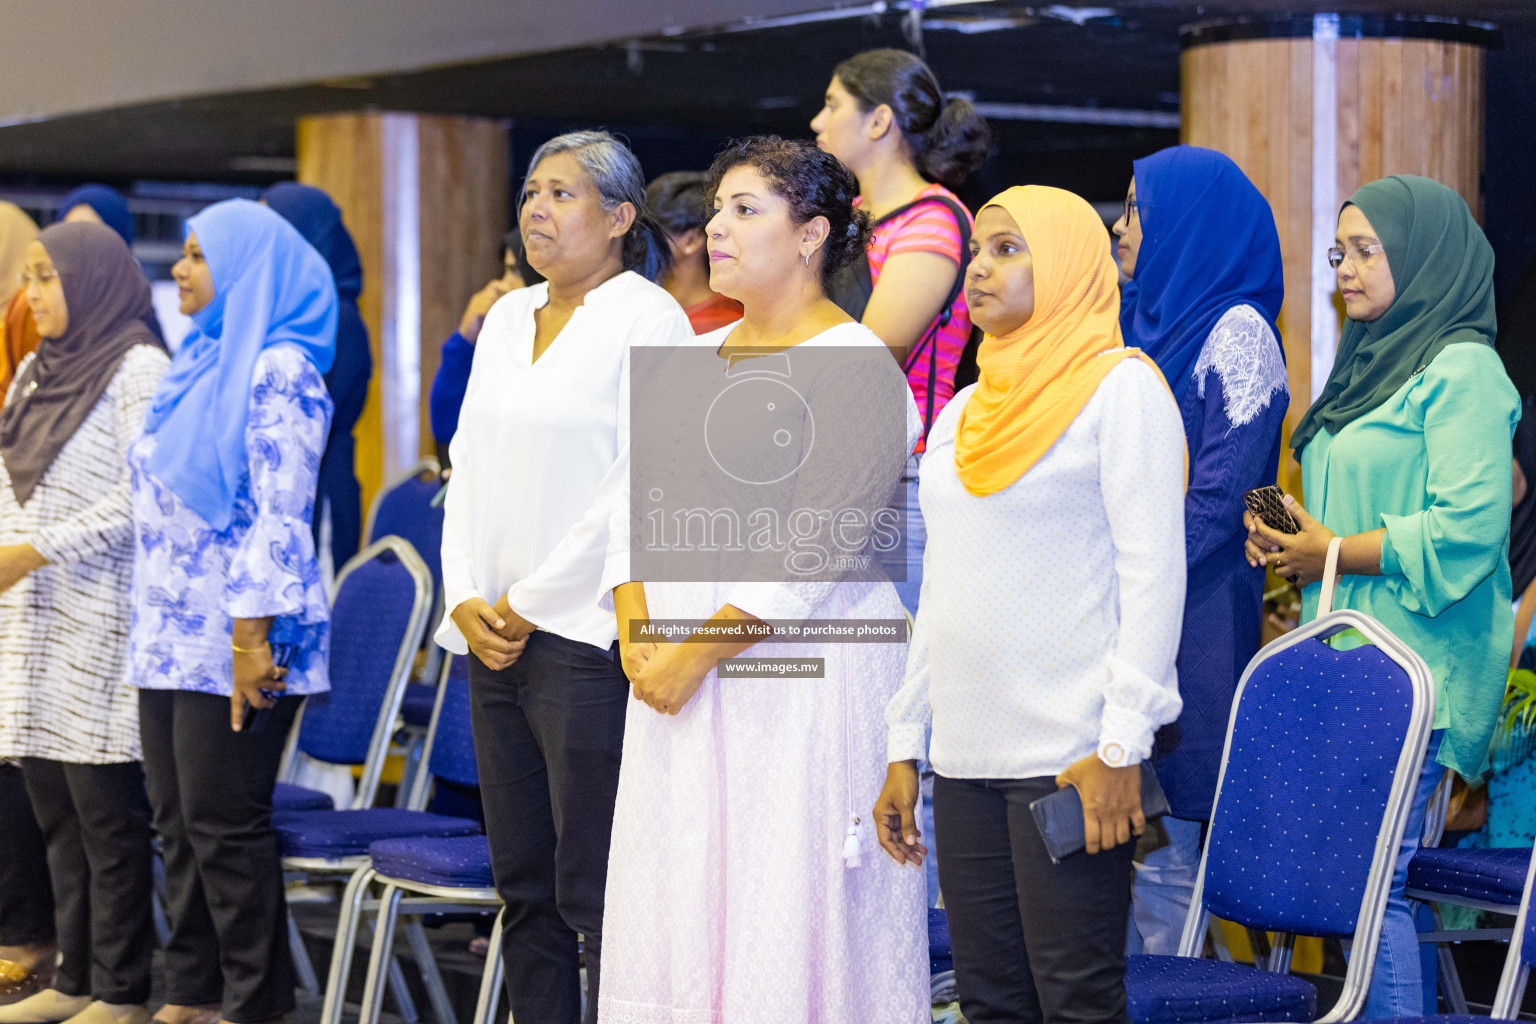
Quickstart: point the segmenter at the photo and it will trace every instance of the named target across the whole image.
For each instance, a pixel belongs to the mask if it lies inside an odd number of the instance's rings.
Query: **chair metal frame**
[[[397,807],[406,808],[405,797],[410,789],[422,761],[424,732],[416,727],[402,725],[397,731],[404,741],[394,746],[389,753],[401,756],[404,761],[402,783],[396,803]],[[435,456],[425,456],[411,467],[391,477],[374,496],[370,503],[363,530],[363,537],[372,537],[380,508],[386,497],[398,487],[427,473],[441,475],[441,465]],[[432,639],[430,627],[425,640],[427,652],[422,674],[423,680],[435,679],[446,652]],[[445,612],[441,585],[435,587],[429,623],[440,622]]]
[[[1410,887],[1405,889],[1405,897],[1430,907],[1435,927],[1432,932],[1419,932],[1419,943],[1433,943],[1436,947],[1439,988],[1446,1001],[1449,1012],[1454,1015],[1468,1015],[1469,1011],[1457,968],[1449,944],[1462,941],[1514,941],[1515,931],[1510,928],[1481,928],[1454,930],[1445,929],[1438,904],[1443,903],[1508,916],[1523,913],[1524,903],[1517,907],[1475,899],[1452,893],[1442,893]],[[1442,836],[1450,798],[1450,775],[1448,772],[1431,798],[1420,850],[1437,847]]]
[[[1256,669],[1284,651],[1310,639],[1327,640],[1348,629],[1354,628],[1408,674],[1414,702],[1361,901],[1342,992],[1334,1007],[1315,1024],[1328,1024],[1355,1019],[1365,1005],[1396,861],[1411,808],[1412,797],[1422,770],[1434,717],[1434,692],[1431,674],[1420,656],[1374,619],[1350,609],[1339,609],[1325,614],[1265,646],[1248,664],[1236,690],[1224,746],[1212,821],[1217,813],[1244,691]],[[1199,958],[1211,917],[1203,902],[1209,842],[1202,854],[1195,887],[1177,955]],[[1288,973],[1291,936],[1281,936],[1266,968]]]
[[[408,993],[403,1000],[404,986],[394,983],[400,969],[392,956],[393,934],[399,915],[483,912],[503,906],[494,888],[459,888],[434,886],[380,875],[368,856],[348,858],[350,876],[344,891],[319,1024],[340,1024],[359,926],[370,911],[376,912],[360,1022],[377,1021],[382,1007],[382,984],[388,963],[388,981],[403,1014],[412,1008]],[[407,937],[439,1024],[457,1024],[452,1007],[419,918],[405,924]],[[431,757],[447,692],[452,657],[443,658],[438,673],[436,697],[418,774],[409,797],[409,810],[424,810],[430,795]],[[494,1013],[501,980],[499,913],[476,1012],[475,1024],[487,1024]],[[375,881],[386,887],[378,897],[368,895]],[[403,897],[402,889],[416,895]]]
[[[419,460],[415,465],[396,474],[387,480],[370,501],[363,528],[363,537],[371,537],[379,509],[386,496],[402,484],[427,473],[441,474],[441,466],[434,456],[426,456]]]
[[[414,580],[414,592],[412,609],[386,689],[350,809],[363,809],[373,805],[404,690],[429,617],[432,585],[429,571],[412,545],[402,538],[391,535],[369,544],[350,560],[337,577],[337,595],[352,572],[387,551],[393,553]],[[345,858],[338,860],[310,857],[283,857],[282,864],[287,878],[306,882],[339,882],[339,876],[349,876],[365,858]],[[319,980],[304,944],[297,924],[290,909],[288,919],[291,954],[300,985],[310,995],[320,995]],[[298,745],[305,709],[301,709],[288,735],[278,780],[292,783],[298,767]],[[392,988],[402,996],[402,1014],[409,1021],[415,1021],[415,1012],[397,965],[392,970]]]
[[[394,931],[400,915],[409,915],[497,911],[473,1024],[489,1024],[496,1010],[504,969],[501,960],[502,921],[505,909],[495,888],[441,886],[390,877],[367,868],[359,887],[364,891],[375,882],[384,886],[376,900],[363,901],[362,908],[377,906],[377,916],[365,982],[359,1024],[377,1024],[382,1010],[385,964],[391,961]],[[439,1019],[447,1024],[454,1020],[438,1012]],[[434,988],[442,990],[440,975]]]
[[[373,806],[405,686],[409,679],[415,656],[430,619],[431,577],[426,565],[409,541],[394,535],[389,535],[366,546],[337,575],[337,594],[350,575],[358,568],[386,550],[394,553],[413,578],[415,589],[412,611],[385,693],[385,698],[373,732],[351,808],[358,809]],[[298,768],[299,738],[307,708],[301,708],[289,732],[278,776],[279,782],[294,783]]]
[[[1520,905],[1493,1002],[1488,1017],[1498,1020],[1518,1020],[1520,1009],[1532,968],[1524,963],[1524,952],[1527,924],[1531,908],[1533,885],[1536,881],[1536,847],[1533,847],[1527,866]],[[1434,1018],[1425,1017],[1426,1022]]]

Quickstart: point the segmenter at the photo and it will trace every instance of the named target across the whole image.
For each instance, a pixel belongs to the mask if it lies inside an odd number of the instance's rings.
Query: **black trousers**
[[[629,687],[614,653],[543,631],[534,632],[518,662],[498,673],[471,658],[470,679],[474,731],[481,791],[497,889],[506,905],[503,952],[510,1009],[515,1019],[543,1024],[576,1024],[581,1018],[577,933],[583,935],[588,981],[587,1024],[596,1022],[600,969],[602,917],[607,865]]]
[[[286,928],[286,908],[278,843],[271,824],[272,795],[286,734],[304,698],[280,697],[276,715],[261,732],[235,733],[229,727],[229,698],[185,690],[140,690],[140,726],[149,796],[164,855],[171,936],[165,951],[167,1002],[182,1005],[221,1005],[223,1018],[236,1024],[260,1024],[282,1016],[294,1007],[294,979]]]
[[[55,935],[53,899],[47,864],[46,842],[34,816],[20,767],[0,761],[0,946],[21,946],[53,941]]]
[[[1053,866],[1027,805],[1057,790],[1053,777],[1014,780],[960,780],[937,776],[933,785],[936,840],[945,853],[937,865],[950,928],[957,987],[964,1016],[973,1024],[1128,1024],[1125,987],[1125,936],[1133,869],[1134,842],[1094,855],[1079,852]]]
[[[144,1004],[150,997],[151,957],[155,944],[151,902],[153,887],[150,816],[141,764],[137,762],[94,766],[27,757],[21,762],[28,793],[47,844],[48,864],[53,886],[57,941],[61,957],[53,987],[63,994],[122,1004]]]

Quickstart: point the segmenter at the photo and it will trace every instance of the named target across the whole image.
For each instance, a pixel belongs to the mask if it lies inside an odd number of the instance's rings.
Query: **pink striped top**
[[[962,261],[961,236],[951,211],[940,203],[925,203],[876,225],[868,257],[873,281],[877,284],[884,264],[893,255],[918,252],[938,253],[955,261],[957,272]],[[954,393],[954,373],[972,330],[963,289],[953,303],[950,321],[940,328],[935,339],[937,354],[933,415],[935,419]],[[927,347],[917,353],[908,370],[908,379],[920,414],[926,414],[929,354]],[[916,196],[942,195],[966,209],[956,196],[942,185],[932,182]],[[974,222],[967,209],[966,216],[972,227]]]

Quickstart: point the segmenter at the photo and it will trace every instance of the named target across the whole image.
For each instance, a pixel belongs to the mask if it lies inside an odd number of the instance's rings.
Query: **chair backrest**
[[[472,725],[467,655],[450,655],[442,662],[433,714],[427,733],[422,759],[427,771],[419,772],[407,806],[413,809],[425,809],[430,798],[430,780],[437,777],[463,786],[478,786],[479,782]]]
[[[389,535],[399,536],[410,542],[429,570],[435,595],[441,584],[441,564],[440,560],[444,515],[442,506],[433,507],[431,502],[441,488],[438,478],[440,470],[436,459],[428,457],[389,481],[375,496],[369,508],[366,535],[370,543]]]
[[[1363,1006],[1392,874],[1430,734],[1434,705],[1431,677],[1422,659],[1375,620],[1348,609],[1329,613],[1263,648],[1246,669],[1234,700],[1210,830],[1191,911],[1180,947],[1181,955],[1198,955],[1210,914],[1268,932],[1351,937],[1353,951],[1340,1001],[1326,1019],[1351,1019]],[[1339,651],[1323,641],[1349,629],[1359,630],[1367,645]]]
[[[1514,1020],[1518,1017],[1530,971],[1536,968],[1536,914],[1532,914],[1533,881],[1536,881],[1536,848],[1533,848],[1531,861],[1528,865],[1522,901],[1496,994],[1491,1009],[1491,1017]]]
[[[432,609],[432,583],[426,567],[410,543],[392,535],[372,543],[346,564],[338,578],[332,607],[329,692],[307,699],[292,741],[306,756],[331,763],[363,766],[353,808],[372,806],[404,689]],[[296,758],[287,758],[288,772],[296,771]]]

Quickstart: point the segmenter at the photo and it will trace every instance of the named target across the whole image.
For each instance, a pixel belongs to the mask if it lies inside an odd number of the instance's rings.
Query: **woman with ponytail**
[[[869,290],[862,308],[835,288],[832,297],[877,334],[903,363],[926,433],[954,392],[955,374],[972,328],[962,285],[973,218],[952,191],[985,160],[991,140],[986,124],[965,99],[944,96],[932,71],[916,55],[892,48],[862,52],[838,65],[826,92],[822,110],[811,123],[818,147],[831,153],[855,174],[860,188],[859,206],[872,218],[873,236],[868,252]],[[924,532],[916,497],[918,458],[914,456],[905,475],[907,579],[895,581],[906,608],[915,613],[921,581]]]
[[[667,238],[645,212],[645,180],[636,156],[606,131],[578,131],[552,139],[535,152],[519,201],[519,226],[529,264],[547,280],[502,296],[485,316],[450,453],[454,471],[447,497],[442,559],[446,617],[436,636],[442,647],[470,657],[474,737],[495,881],[506,907],[503,954],[511,1010],[516,1019],[561,1024],[595,1021],[598,1002],[605,882],[629,683],[618,663],[615,620],[596,600],[607,547],[608,513],[599,486],[619,462],[620,383],[628,375],[631,346],[682,344],[694,334],[682,309],[655,281],[669,266]],[[589,1002],[582,1016],[578,932],[583,938]]]

